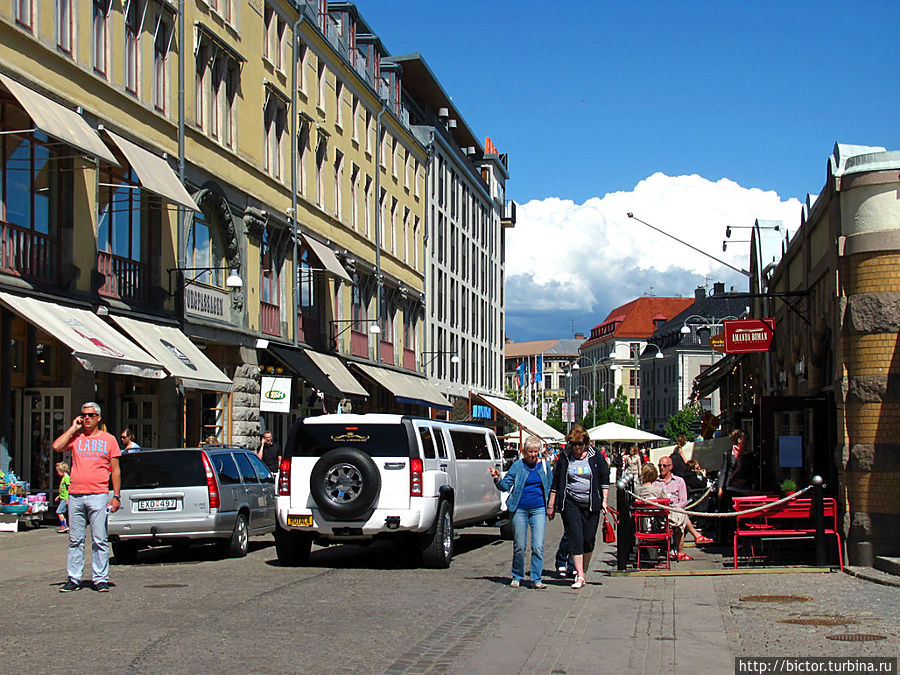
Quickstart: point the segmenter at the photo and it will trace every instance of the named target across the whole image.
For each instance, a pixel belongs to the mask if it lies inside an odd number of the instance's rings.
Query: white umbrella
[[[669,440],[664,437],[660,436],[638,429],[611,422],[589,429],[588,433],[592,441],[621,442],[645,442],[663,440]]]

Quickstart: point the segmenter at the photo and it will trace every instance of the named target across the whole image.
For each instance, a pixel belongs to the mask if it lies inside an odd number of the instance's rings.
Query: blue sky
[[[799,219],[799,201],[823,188],[828,155],[836,141],[899,149],[900,2],[564,2],[359,0],[356,5],[392,54],[421,52],[478,137],[490,136],[501,152],[509,153],[511,177],[507,195],[523,205],[518,226],[509,233],[511,251],[530,250],[550,224],[529,215],[559,201],[577,206],[618,193],[635,195],[637,186],[656,173],[671,178],[698,175],[715,191],[723,178],[747,190],[774,191],[785,208]],[[726,268],[696,264],[673,269],[669,260],[632,255],[617,276],[632,280],[634,272],[649,274],[644,284],[599,288],[604,279],[589,279],[590,298],[561,314],[551,308],[528,310],[536,287],[524,282],[538,270],[520,264],[518,253],[508,263],[510,305],[507,330],[515,340],[568,336],[571,327],[587,331],[613,307],[643,292],[688,294],[708,276],[727,278]],[[653,222],[694,243],[707,243],[711,253],[721,253],[719,229],[765,216],[750,198],[739,200],[747,210],[726,209],[729,220],[713,232],[694,228],[690,221],[718,215],[701,213],[706,199],[669,205],[663,198],[670,187],[660,182]],[[601,220],[578,220],[588,233],[620,236],[620,230],[604,228]],[[639,216],[644,204],[636,197],[623,201]],[[564,256],[537,263],[564,266],[573,262]],[[642,232],[636,241],[636,254],[654,234]],[[668,241],[668,257],[683,253]],[[666,288],[666,280],[680,279],[679,288]],[[532,282],[548,290],[550,278]]]

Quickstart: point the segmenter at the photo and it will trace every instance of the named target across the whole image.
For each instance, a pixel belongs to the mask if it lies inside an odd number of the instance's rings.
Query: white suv
[[[501,509],[500,493],[495,487],[488,468],[501,468],[502,454],[494,431],[480,426],[390,414],[359,415],[324,415],[299,421],[291,431],[280,468],[277,489],[276,553],[280,562],[293,565],[306,563],[313,540],[320,544],[369,541],[386,536],[403,536],[414,539],[425,566],[447,568],[452,558],[454,528],[482,524],[497,524],[505,514]]]

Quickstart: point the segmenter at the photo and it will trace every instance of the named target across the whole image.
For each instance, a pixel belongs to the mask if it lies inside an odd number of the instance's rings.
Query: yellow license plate
[[[313,526],[313,519],[312,515],[289,515],[287,518],[287,524],[290,526],[305,526],[309,527]]]

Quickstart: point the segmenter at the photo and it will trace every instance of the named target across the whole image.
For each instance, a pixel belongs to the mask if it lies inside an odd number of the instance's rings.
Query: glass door
[[[122,429],[109,430],[117,436],[125,428],[131,429],[135,436],[135,441],[140,447],[153,448],[158,448],[158,431],[157,416],[158,408],[156,395],[133,395],[123,399],[119,417]]]
[[[21,390],[21,396],[14,397],[15,405],[15,422],[19,430],[12,469],[22,478],[31,483],[32,492],[48,490],[48,499],[58,481],[54,468],[57,461],[68,461],[68,453],[55,454],[52,449],[52,443],[71,423],[69,406],[70,388],[48,388],[30,389]]]

